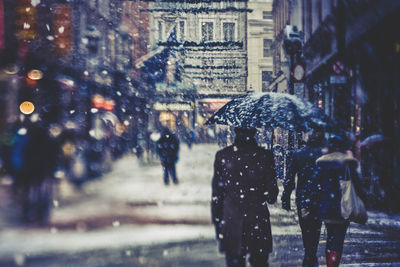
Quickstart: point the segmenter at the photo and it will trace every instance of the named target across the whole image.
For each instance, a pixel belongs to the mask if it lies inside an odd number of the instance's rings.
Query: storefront
[[[153,105],[153,116],[152,126],[156,129],[163,127],[167,127],[176,132],[180,131],[184,128],[185,130],[192,129],[193,121],[193,117],[194,106],[193,102],[187,101],[181,101],[177,102],[155,102]]]
[[[196,123],[199,125],[203,126],[207,119],[210,117],[218,110],[228,102],[232,99],[225,99],[227,98],[222,99],[214,98],[208,98],[206,99],[202,99],[197,101],[196,106]]]

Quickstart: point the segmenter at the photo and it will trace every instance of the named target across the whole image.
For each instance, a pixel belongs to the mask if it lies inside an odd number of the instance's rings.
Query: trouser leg
[[[268,267],[269,265],[268,261],[269,257],[269,253],[262,252],[256,251],[258,252],[254,252],[250,253],[249,261],[252,267]]]
[[[348,223],[338,224],[332,224],[326,223],[327,233],[327,243],[326,248],[332,251],[335,251],[342,252],[343,248],[344,240],[347,229],[349,224]]]
[[[342,254],[345,235],[349,224],[348,223],[340,224],[328,224],[327,222],[326,226],[327,230],[327,236],[326,255],[326,259],[327,267],[335,267],[339,266]]]
[[[318,245],[320,237],[321,227],[321,221],[311,214],[306,218],[302,218],[300,212],[298,210],[300,227],[302,232],[302,236],[304,251],[303,267],[315,266],[318,262],[316,254],[317,254]]]
[[[165,185],[168,185],[169,183],[169,177],[167,176],[169,176],[168,172],[169,174],[168,166],[165,164],[163,164],[162,168],[163,166],[164,176],[164,181]]]
[[[176,168],[175,164],[172,164],[170,167],[170,173],[173,181],[176,185],[178,182],[178,180],[176,174]]]
[[[229,267],[245,267],[245,256],[241,255],[232,255],[226,254],[226,258],[225,256],[226,262],[226,266]]]

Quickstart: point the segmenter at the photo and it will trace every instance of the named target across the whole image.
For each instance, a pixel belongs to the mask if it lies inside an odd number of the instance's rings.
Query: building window
[[[263,11],[262,16],[263,16],[263,20],[264,19],[272,20],[273,18],[272,12],[270,11]]]
[[[184,42],[185,28],[185,21],[179,21],[179,37],[178,37],[180,42]]]
[[[234,37],[235,31],[235,23],[223,23],[223,40],[226,42],[234,41],[235,35]]]
[[[270,57],[272,56],[271,52],[271,48],[272,40],[270,39],[263,39],[263,57]]]
[[[270,84],[272,80],[272,71],[262,71],[262,90],[263,92],[267,91]]]
[[[162,41],[163,37],[163,31],[162,22],[160,21],[158,21],[158,41]]]
[[[203,42],[208,41],[213,41],[213,23],[211,22],[203,22],[201,26],[201,32],[202,40]]]

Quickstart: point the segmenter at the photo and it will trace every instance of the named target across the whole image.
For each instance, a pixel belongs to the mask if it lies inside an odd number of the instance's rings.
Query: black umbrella
[[[290,94],[268,92],[266,93],[253,93],[235,98],[229,102],[220,109],[207,120],[206,124],[221,124],[243,128],[279,128],[294,131],[306,131],[314,129],[323,130],[331,130],[335,128],[335,124],[329,120],[328,116],[324,112],[324,111],[308,101]]]

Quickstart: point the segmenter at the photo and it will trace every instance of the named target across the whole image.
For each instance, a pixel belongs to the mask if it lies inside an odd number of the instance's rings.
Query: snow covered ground
[[[142,165],[133,154],[126,156],[115,163],[113,171],[96,180],[86,184],[79,190],[64,180],[60,182],[54,194],[54,207],[52,212],[51,225],[47,227],[23,227],[10,224],[0,229],[0,261],[6,259],[14,259],[15,263],[24,263],[24,258],[53,253],[75,253],[103,249],[115,249],[127,247],[137,247],[197,240],[214,240],[214,230],[211,224],[210,209],[211,184],[214,156],[219,147],[213,144],[196,145],[190,150],[182,144],[177,170],[179,185],[164,186],[162,179],[162,170],[158,161]],[[369,220],[366,226],[351,225],[350,232],[346,238],[348,244],[357,248],[363,236],[368,236],[368,241],[380,246],[380,242],[386,242],[385,245],[400,251],[399,240],[384,240],[383,237],[388,235],[387,231],[398,231],[400,227],[400,216],[391,216],[378,212],[369,212]],[[292,211],[286,212],[280,208],[281,204],[278,198],[278,202],[270,207],[273,237],[279,240],[292,237],[298,241],[300,234],[294,201],[292,198]],[[370,252],[361,250],[354,257],[362,257]],[[398,257],[400,263],[400,252],[391,254]],[[299,248],[294,248],[300,256]]]

